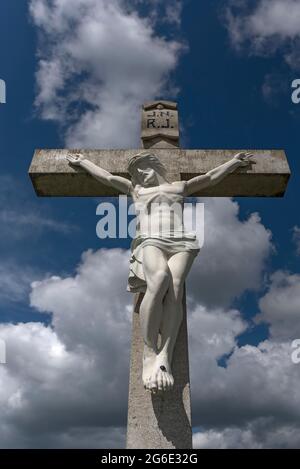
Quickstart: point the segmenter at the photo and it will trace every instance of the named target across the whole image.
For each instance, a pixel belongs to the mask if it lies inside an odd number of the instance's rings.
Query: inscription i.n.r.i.
[[[174,125],[171,125],[170,121],[174,116],[171,115],[169,111],[162,111],[156,112],[158,111],[153,111],[153,113],[151,113],[147,114],[147,128],[163,128],[167,129],[170,128],[174,128]]]

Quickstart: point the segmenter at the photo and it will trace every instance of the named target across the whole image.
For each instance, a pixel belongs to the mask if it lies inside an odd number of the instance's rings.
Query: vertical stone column
[[[191,406],[189,369],[187,323],[186,310],[186,298],[184,294],[183,302],[184,316],[177,339],[174,352],[172,367],[175,383],[172,391],[154,395],[144,389],[142,381],[142,371],[143,341],[140,329],[139,314],[139,308],[142,298],[142,294],[135,296],[132,331],[132,346],[131,351],[127,433],[127,449],[169,449],[173,448],[180,449],[188,449],[192,447]],[[144,148],[179,148],[179,133],[177,104],[165,101],[144,104],[142,116],[142,143]]]

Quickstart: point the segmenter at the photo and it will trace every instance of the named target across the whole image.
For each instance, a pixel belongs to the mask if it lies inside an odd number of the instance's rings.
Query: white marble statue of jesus
[[[197,176],[187,181],[168,182],[166,171],[159,159],[152,151],[144,151],[131,157],[127,166],[132,180],[116,176],[101,168],[79,154],[66,156],[69,163],[81,167],[102,183],[113,187],[122,193],[132,197],[136,207],[137,216],[136,235],[132,243],[128,287],[128,291],[144,293],[139,312],[141,328],[144,342],[143,367],[142,379],[145,388],[154,393],[172,389],[174,382],[171,366],[174,348],[183,316],[183,297],[185,280],[195,258],[199,252],[199,246],[195,234],[186,232],[183,221],[183,203],[185,198],[209,186],[216,185],[229,174],[238,168],[250,165],[253,155],[249,153],[239,153],[229,161],[211,170],[205,174]]]

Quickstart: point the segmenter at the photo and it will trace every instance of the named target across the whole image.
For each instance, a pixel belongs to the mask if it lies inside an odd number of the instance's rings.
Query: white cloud
[[[239,218],[239,207],[237,203],[227,198],[198,199],[205,203],[204,245],[194,264],[190,277],[188,293],[197,302],[210,306],[218,306],[227,307],[234,298],[238,297],[246,290],[259,290],[262,285],[262,276],[264,272],[266,262],[272,250],[271,233],[262,224],[258,214],[254,213],[247,219],[242,222]]]
[[[35,25],[39,28],[41,36],[37,76],[38,92],[36,103],[44,119],[56,119],[65,130],[66,144],[71,147],[109,147],[113,148],[139,146],[139,108],[143,102],[172,91],[168,82],[171,73],[176,67],[179,55],[183,49],[183,44],[156,35],[153,22],[140,16],[122,0],[59,0],[51,4],[45,0],[30,0],[30,11]],[[178,21],[180,3],[177,2],[173,14],[173,21]]]
[[[46,216],[47,206],[43,213],[36,203],[32,203],[26,191],[27,189],[9,174],[2,174],[0,177],[0,217],[2,241],[8,242],[21,240],[22,241],[26,238],[39,235],[46,231],[55,232],[63,234],[68,234],[79,228],[75,226],[61,221],[53,219],[50,215]]]
[[[0,325],[0,336],[7,342],[7,364],[0,367],[1,396],[1,447],[88,447],[94,444],[97,447],[120,444],[123,439],[124,430],[118,429],[118,423],[122,418],[122,408],[125,404],[126,390],[116,389],[112,379],[103,386],[104,381],[107,377],[99,361],[94,361],[84,350],[72,351],[68,350],[53,330],[39,323],[29,323],[14,325]]]
[[[126,293],[124,283],[128,269],[128,253],[121,250],[104,251],[93,253],[89,251],[85,253],[74,277],[64,278],[53,277],[32,284],[31,305],[42,312],[53,312],[52,327],[37,323],[0,325],[0,338],[7,343],[7,364],[0,367],[1,447],[64,447],[111,447],[124,445],[124,428],[126,416],[128,385],[131,306],[132,295]],[[107,268],[116,264],[119,269]]]
[[[234,346],[234,335],[231,344],[227,341],[227,354],[231,353],[225,368],[217,365],[212,333],[208,333],[202,349],[193,337],[191,343],[191,376],[193,407],[193,426],[203,428],[204,432],[222,432],[228,428],[235,428],[242,432],[248,425],[255,423],[258,419],[272,420],[272,426],[260,430],[264,439],[268,440],[274,429],[280,430],[286,426],[297,427],[299,432],[299,396],[298,391],[300,375],[300,367],[292,363],[291,356],[292,351],[290,342],[274,342],[268,339],[257,346],[246,345],[241,347]],[[194,320],[192,326],[191,332],[195,337],[198,330],[205,331],[205,322],[203,327],[200,317],[198,322]],[[224,331],[226,337],[230,336],[233,318],[231,317]],[[218,323],[219,316],[213,314],[212,322]],[[218,333],[218,339],[222,342],[222,334]],[[256,438],[259,442],[259,433],[257,429]],[[224,310],[223,315],[229,315]],[[263,439],[261,439],[262,446],[264,446]],[[283,440],[282,445],[287,443]]]
[[[52,277],[32,284],[31,304],[41,312],[53,312],[52,327],[36,324],[1,325],[0,337],[7,341],[7,364],[0,368],[2,410],[2,445],[29,447],[61,447],[65,445],[73,447],[106,446],[124,446],[128,383],[131,305],[133,297],[125,292],[129,253],[121,250],[101,250],[94,253],[90,251],[85,253],[75,275],[67,278]],[[282,445],[287,444],[288,435],[293,434],[289,447],[297,441],[295,429],[298,425],[300,404],[298,392],[300,368],[292,363],[290,342],[268,340],[257,346],[237,346],[237,337],[249,327],[237,310],[213,309],[198,305],[189,310],[190,359],[194,425],[203,427],[204,433],[195,437],[197,445],[203,447],[216,445],[230,447],[236,444],[242,447],[280,445],[280,431],[285,435]],[[218,365],[218,359],[229,354],[226,368]],[[265,425],[258,425],[257,421],[263,421]],[[272,425],[266,424],[272,419]]]
[[[213,361],[220,358],[224,355],[233,351],[236,345],[236,337],[247,329],[247,323],[241,317],[237,310],[231,310],[227,311],[221,308],[209,310],[202,306],[198,306],[189,313],[189,326],[191,342],[191,346],[195,353],[195,357],[206,355],[209,359]]]
[[[30,243],[34,243],[36,238],[46,233],[56,233],[68,235],[72,232],[78,230],[78,227],[63,221],[55,220],[47,211],[47,206],[41,211],[37,204],[33,203],[27,194],[26,188],[16,180],[9,174],[2,174],[0,177],[0,213],[1,235],[1,253],[0,276],[0,303],[3,304],[27,301],[30,290],[30,283],[41,275],[39,268],[28,264],[28,260],[25,264],[19,259],[29,253]],[[24,241],[28,242],[24,250]]]
[[[293,240],[296,246],[296,251],[297,255],[300,255],[300,227],[296,226],[294,226],[293,229]]]
[[[299,431],[299,427],[295,425],[291,425],[277,426],[273,419],[258,419],[252,423],[241,428],[235,427],[229,427],[222,430],[212,430],[194,433],[193,442],[195,448],[204,449],[264,449],[268,448],[272,449],[299,448],[300,444]]]
[[[13,409],[9,408],[3,419],[3,431],[6,436],[2,443],[23,447],[56,446],[89,446],[88,439],[81,436],[86,432],[90,436],[90,446],[104,445],[104,440],[96,442],[99,435],[106,434],[111,446],[124,444],[127,402],[132,301],[132,296],[126,292],[129,252],[115,249],[85,252],[74,276],[64,278],[55,276],[32,283],[31,305],[40,312],[52,313],[51,328],[40,324],[31,324],[4,326],[0,335],[8,344],[8,363],[2,369],[2,383],[11,383],[3,402],[11,398]],[[265,260],[271,250],[270,235],[255,215],[244,221],[238,220],[238,205],[230,200],[218,199],[206,202],[207,253],[201,252],[188,283],[193,406],[194,424],[202,423],[207,428],[233,421],[240,423],[239,413],[243,416],[242,420],[264,413],[264,406],[259,407],[256,401],[247,409],[252,391],[256,394],[258,387],[263,387],[266,374],[259,359],[266,354],[256,347],[239,349],[235,338],[246,330],[247,325],[238,311],[223,306],[248,288],[258,288]],[[218,366],[217,360],[232,353],[227,369]],[[252,386],[244,384],[256,371],[258,377]],[[263,399],[266,406],[270,389],[268,387]],[[222,265],[223,278],[218,276],[218,265]],[[242,385],[245,396],[241,398],[239,390]],[[244,256],[249,256],[249,262],[244,262]],[[42,424],[47,420],[47,430]],[[235,232],[235,240],[229,235]]]
[[[270,73],[265,76],[263,85],[262,86],[262,93],[265,100],[269,105],[276,107],[280,106],[280,98],[282,94],[288,94],[290,91],[290,83],[286,79],[286,74],[277,73]]]
[[[241,430],[238,428],[230,428],[222,431],[209,430],[205,432],[198,432],[193,435],[193,444],[194,448],[199,449],[240,449],[257,449],[261,446],[257,446],[253,440],[253,436],[250,430]]]
[[[69,234],[75,230],[79,230],[76,226],[62,222],[60,222],[50,218],[43,217],[41,213],[28,211],[24,213],[16,210],[4,209],[0,211],[0,222],[3,227],[3,233],[18,239],[30,236],[34,232],[35,235],[40,233],[45,230],[53,231],[64,234]]]
[[[233,45],[239,49],[245,46],[249,49],[251,53],[262,55],[271,55],[279,51],[282,55],[287,63],[293,68],[299,67],[300,27],[300,3],[296,0],[260,0],[254,3],[247,0],[231,0],[226,10],[227,25]]]
[[[153,22],[158,23],[166,23],[170,26],[180,27],[181,23],[181,19],[183,7],[184,6],[182,0],[128,0],[126,3],[129,8],[133,5],[136,7],[141,7],[145,10],[144,15],[150,17]]]
[[[276,271],[271,277],[271,283],[268,291],[259,302],[261,313],[256,318],[257,322],[265,322],[270,324],[270,330],[273,340],[291,340],[300,338],[300,275],[282,271]]]
[[[126,290],[126,285],[129,266],[129,252],[115,249],[113,250],[101,250],[95,253],[88,251],[83,254],[82,259],[75,276],[66,278],[52,277],[39,282],[34,282],[31,297],[31,304],[40,311],[53,312],[54,316],[52,323],[59,336],[63,338],[64,343],[70,348],[80,346],[100,349],[99,359],[106,360],[109,356],[109,351],[114,341],[118,343],[117,347],[121,349],[130,340],[128,326],[131,318],[130,314],[132,297]],[[107,371],[114,373],[121,362],[116,358],[113,368],[109,367]]]
[[[27,302],[30,289],[30,283],[41,274],[31,267],[17,264],[13,261],[4,261],[3,258],[0,267],[0,304],[4,304],[12,302]]]
[[[181,18],[183,6],[181,2],[181,1],[176,0],[172,0],[169,4],[166,5],[166,17],[168,22],[179,26],[181,23]]]
[[[194,436],[194,445],[199,448],[296,448],[300,446],[300,417],[299,410],[300,406],[299,393],[300,367],[293,363],[291,357],[292,352],[291,341],[300,337],[299,332],[299,275],[279,271],[272,276],[268,290],[259,303],[261,312],[256,318],[257,322],[266,321],[270,326],[271,337],[256,346],[251,345],[237,346],[236,341],[237,336],[245,331],[247,326],[237,311],[214,310],[197,307],[190,312],[189,330],[191,347],[191,376],[193,407],[193,422],[195,427],[202,428]],[[228,356],[225,367],[218,366],[217,360],[223,355]]]

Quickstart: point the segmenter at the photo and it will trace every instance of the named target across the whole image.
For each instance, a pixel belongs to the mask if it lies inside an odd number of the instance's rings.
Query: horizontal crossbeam
[[[167,168],[168,180],[172,182],[178,180],[188,180],[197,175],[204,174],[211,169],[224,163],[233,157],[238,151],[252,151],[256,163],[250,168],[241,168],[228,176],[217,185],[193,194],[195,196],[232,197],[280,197],[284,195],[290,175],[290,171],[285,152],[281,150],[186,150],[174,148],[170,149],[158,149],[152,150]],[[70,166],[65,158],[68,153],[81,153],[93,162],[111,173],[128,178],[127,165],[128,158],[142,150],[63,150],[45,149],[43,150],[36,150],[29,171],[30,177],[37,195],[44,196],[63,197],[67,196],[78,197],[90,197],[119,196],[118,191],[102,184],[94,179],[84,170],[79,167]]]

